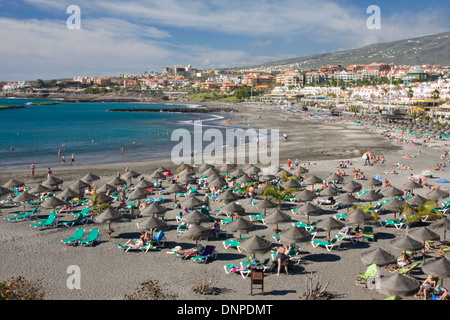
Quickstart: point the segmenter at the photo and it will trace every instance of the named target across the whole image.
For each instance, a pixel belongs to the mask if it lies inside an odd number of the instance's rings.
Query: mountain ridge
[[[322,53],[281,60],[267,62],[259,65],[265,67],[273,67],[287,65],[296,66],[300,69],[315,69],[321,66],[341,64],[344,66],[355,64],[369,64],[373,62],[386,63],[393,63],[396,65],[423,65],[428,64],[446,66],[450,66],[450,31],[441,33],[382,43],[378,43],[364,46],[360,48],[326,53]]]

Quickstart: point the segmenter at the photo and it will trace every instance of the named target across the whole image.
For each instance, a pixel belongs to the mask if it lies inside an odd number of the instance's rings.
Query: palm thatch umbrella
[[[240,184],[244,184],[250,182],[251,182],[254,180],[251,178],[246,174],[243,175],[237,179],[235,180]]]
[[[338,195],[341,192],[338,189],[330,185],[324,189],[320,191],[320,195],[323,196],[329,196],[329,197]]]
[[[361,190],[362,188],[362,184],[359,183],[352,180],[346,183],[342,186],[342,190],[350,193],[351,195],[353,192],[357,192]]]
[[[261,170],[259,167],[252,165],[250,166],[244,170],[247,174],[252,175],[257,174],[262,171]]]
[[[358,209],[354,211],[346,216],[345,220],[346,220],[351,223],[355,223],[357,224],[357,228],[355,229],[359,229],[360,224],[363,224],[369,221],[372,221],[373,219],[372,215],[369,214],[363,211],[363,210]]]
[[[144,216],[152,216],[156,215],[158,216],[161,214],[165,213],[167,210],[167,208],[160,204],[156,202],[154,202],[152,203],[141,211],[141,215]]]
[[[415,194],[415,195],[405,201],[410,205],[413,206],[418,207],[426,203],[424,202],[427,202],[427,199],[417,194]]]
[[[423,186],[417,182],[410,180],[409,182],[403,185],[403,189],[406,190],[411,190],[411,191],[415,189],[422,188],[423,188]]]
[[[149,181],[145,179],[141,179],[143,180],[140,180],[138,184],[135,185],[135,187],[136,189],[143,188],[145,189],[154,187],[154,183]]]
[[[396,262],[396,257],[390,253],[380,248],[376,248],[365,252],[361,253],[361,259],[364,265],[368,265],[375,264],[378,266],[382,266],[391,264]]]
[[[236,202],[231,202],[229,203],[220,209],[220,212],[224,213],[228,215],[232,215],[236,213],[239,215],[245,214],[245,208],[238,203]]]
[[[242,217],[240,217],[225,226],[228,232],[239,232],[240,234],[239,238],[241,238],[241,233],[246,233],[255,229],[255,225],[253,222],[246,219]]]
[[[86,182],[90,182],[95,181],[100,179],[100,177],[92,173],[89,173],[87,174],[81,178],[79,179]]]
[[[184,163],[182,164],[175,170],[179,173],[186,169],[192,169],[194,168],[190,165]]]
[[[149,179],[153,181],[165,179],[166,177],[162,172],[158,171],[154,171],[149,177]]]
[[[79,180],[76,181],[69,186],[70,188],[74,190],[78,190],[84,188],[90,187],[90,184],[87,183],[79,179]]]
[[[301,166],[297,167],[297,168],[293,170],[293,173],[298,176],[302,175],[309,172],[309,170]]]
[[[402,251],[417,251],[421,249],[422,247],[422,243],[406,235],[407,236],[399,237],[401,238],[396,238],[390,241],[390,245]]]
[[[180,177],[181,176],[195,176],[195,170],[192,168],[187,168],[178,173]]]
[[[374,178],[369,178],[371,179],[366,180],[363,182],[363,186],[368,188],[373,189],[374,187],[378,187],[382,185],[382,181],[378,180]]]
[[[221,172],[219,170],[214,167],[211,167],[207,169],[208,170],[203,171],[203,174],[208,177],[215,175],[217,175]]]
[[[126,184],[126,181],[123,179],[116,177],[112,179],[107,182],[107,184],[114,186],[121,186]]]
[[[114,186],[108,183],[106,183],[101,187],[96,190],[101,193],[105,193],[109,191],[110,192],[116,192],[117,190],[118,189]]]
[[[23,212],[25,212],[25,206],[26,202],[36,200],[36,196],[31,194],[26,191],[24,191],[19,195],[13,198],[12,201],[15,203],[22,203],[23,208]]]
[[[175,183],[174,184],[170,184],[170,186],[164,190],[167,192],[169,192],[174,194],[174,201],[176,198],[176,194],[178,193],[182,193],[187,191],[186,187],[179,185],[181,184]]]
[[[387,209],[393,211],[394,211],[394,219],[396,219],[396,214],[397,212],[401,212],[403,210],[405,203],[405,201],[404,200],[400,200],[396,198],[393,198],[393,199],[386,203],[381,206],[385,209]]]
[[[389,197],[393,198],[394,197],[399,197],[403,195],[403,191],[397,188],[392,186],[393,187],[388,187],[387,189],[383,191],[383,195]]]
[[[80,193],[75,191],[70,188],[68,188],[56,195],[59,199],[65,200],[75,198],[80,196]]]
[[[316,194],[309,190],[305,189],[301,191],[294,194],[295,199],[298,201],[306,202],[307,201],[312,201],[316,196]]]
[[[427,274],[430,275],[439,277],[441,280],[441,287],[443,283],[443,278],[447,278],[450,277],[450,261],[444,257],[439,257],[441,258],[436,258],[426,262],[422,265],[422,271]]]
[[[283,188],[288,189],[297,189],[301,187],[301,185],[298,181],[298,180],[293,179],[289,179],[288,181],[283,184],[282,185]]]
[[[53,186],[51,187],[60,186],[58,185],[63,184],[63,179],[53,176],[51,176],[42,182],[43,185],[48,186]]]
[[[307,185],[311,185],[311,191],[315,190],[314,189],[314,185],[317,184],[322,183],[323,181],[322,179],[314,175],[312,175],[306,178],[306,179],[302,181],[302,184]]]
[[[64,201],[56,197],[51,197],[42,202],[41,207],[54,209],[58,207],[64,206],[67,204]]]
[[[271,180],[275,180],[276,178],[276,176],[271,174],[266,174],[262,175],[257,179],[261,182],[266,182]]]
[[[293,226],[289,228],[280,232],[280,236],[282,240],[293,243],[306,242],[311,240],[313,235],[304,228],[300,227]]]
[[[447,218],[442,218],[432,223],[430,226],[433,229],[443,229],[444,231],[444,238],[443,236],[444,242],[446,239],[446,233],[449,229],[450,231],[450,220]]]
[[[0,196],[6,195],[10,193],[11,193],[11,189],[1,186],[0,187]]]
[[[371,202],[370,203],[371,205],[372,201],[376,201],[383,197],[382,196],[380,193],[376,193],[375,191],[371,190],[361,195],[360,198],[362,200]]]
[[[317,229],[322,229],[326,231],[328,231],[328,239],[331,239],[330,233],[331,235],[331,230],[335,230],[340,229],[344,227],[344,224],[331,217],[328,217],[318,222],[316,226]]]
[[[449,192],[439,189],[436,188],[426,194],[427,198],[431,200],[438,201],[449,196]]]
[[[333,173],[324,180],[331,181],[332,181],[336,183],[342,181],[343,179],[343,177],[335,173]]]
[[[229,176],[238,178],[239,177],[240,177],[246,174],[243,170],[239,169],[237,169],[228,174]]]
[[[176,181],[183,184],[195,184],[197,181],[195,177],[188,175],[182,175],[177,178]]]
[[[138,230],[141,231],[151,232],[153,238],[153,232],[156,230],[163,230],[163,231],[167,230],[169,226],[168,226],[166,222],[153,216],[152,216],[139,223],[137,223]]]
[[[280,169],[275,175],[277,178],[282,179],[283,179],[287,177],[291,177],[292,175],[293,174],[288,171],[284,169]]]
[[[195,239],[196,241],[196,248],[198,245],[198,240],[201,238],[208,238],[211,236],[212,232],[211,228],[196,224],[192,224],[188,229],[187,231],[182,234],[182,238],[187,239]]]
[[[239,199],[241,197],[237,194],[235,193],[230,189],[228,189],[224,192],[219,194],[217,198],[217,199],[219,202],[228,203],[233,202]]]
[[[25,186],[25,183],[21,181],[17,180],[13,178],[9,180],[2,186],[9,189],[11,189],[19,187]]]
[[[379,287],[380,292],[389,296],[394,295],[407,296],[412,295],[418,291],[420,286],[420,282],[414,278],[397,273],[391,276],[381,277]]]
[[[199,199],[195,196],[188,196],[181,204],[182,207],[191,208],[197,207],[203,205],[204,203],[203,201]]]
[[[306,215],[307,217],[307,222],[309,225],[309,217],[312,216],[316,216],[321,214],[323,210],[318,206],[310,202],[306,202],[305,204],[298,208],[298,212],[299,212]]]
[[[419,228],[409,229],[407,231],[407,235],[413,239],[419,241],[423,242],[423,252],[422,250],[423,261],[425,261],[425,242],[427,241],[431,241],[440,240],[440,236],[436,233],[430,230],[426,227],[417,227]]]
[[[108,223],[108,230],[106,231],[109,237],[110,238],[111,238],[111,234],[115,231],[111,229],[111,223],[119,220],[123,217],[122,216],[116,209],[112,208],[109,208],[102,212],[102,213],[98,214],[93,217],[93,221],[97,223]]]
[[[271,224],[276,224],[276,225],[275,233],[278,234],[279,233],[278,224],[280,223],[287,222],[291,221],[291,217],[290,215],[283,212],[279,209],[277,208],[265,218],[265,222]]]
[[[123,178],[128,179],[135,178],[141,175],[139,174],[141,173],[135,172],[137,171],[129,170],[131,171],[127,171],[123,176]]]
[[[205,163],[201,165],[198,169],[198,171],[203,172],[203,173],[209,169],[211,168],[215,168],[213,164],[211,164]]]
[[[264,198],[263,200],[259,201],[258,202],[256,206],[258,209],[263,210],[264,210],[264,217],[266,214],[266,210],[272,208],[274,208],[278,206],[277,204],[268,199]]]
[[[28,193],[36,195],[37,194],[43,193],[49,191],[49,188],[40,184],[38,184],[32,188],[29,191],[28,189]]]
[[[139,200],[147,198],[149,195],[151,193],[144,188],[137,188],[129,194],[129,200]]]
[[[254,258],[256,258],[256,254],[262,254],[266,253],[271,250],[272,246],[271,242],[257,235],[255,235],[241,240],[239,244],[241,249],[245,251],[250,254],[252,254]]]
[[[354,203],[359,201],[353,196],[350,194],[346,193],[339,196],[335,199],[336,201],[336,203],[341,203],[347,206],[347,212],[349,212],[349,205]]]
[[[197,210],[194,210],[190,212],[182,217],[182,221],[183,221],[187,224],[199,224],[203,222],[208,222],[209,220],[208,216],[204,214]]]
[[[231,164],[227,163],[227,164],[222,165],[219,170],[223,173],[227,173],[235,169],[236,169],[236,165],[235,164]]]

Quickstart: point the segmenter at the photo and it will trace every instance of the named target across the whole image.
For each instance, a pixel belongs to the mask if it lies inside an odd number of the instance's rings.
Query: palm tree
[[[91,211],[93,215],[98,214],[104,211],[109,208],[114,208],[109,204],[105,203],[99,200],[98,199],[98,193],[94,193],[91,198]]]
[[[281,186],[277,186],[269,185],[260,193],[267,198],[268,196],[278,201],[278,207],[281,208],[282,201],[286,198],[286,197],[291,196],[296,192],[300,190],[300,189],[293,188],[289,189],[285,189]]]

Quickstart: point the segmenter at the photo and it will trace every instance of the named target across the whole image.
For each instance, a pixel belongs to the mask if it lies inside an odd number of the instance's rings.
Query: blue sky
[[[213,68],[250,65],[299,56],[355,48],[378,42],[385,42],[443,32],[450,30],[450,0],[429,0],[425,1],[409,0],[388,1],[362,0],[252,0],[127,0],[0,0],[0,29],[2,33],[2,48],[0,52],[0,80],[22,80],[49,79],[79,76],[107,76],[148,71],[160,72],[165,65],[191,65],[198,68]],[[71,30],[67,28],[66,22],[70,15],[66,11],[69,5],[78,5],[81,11],[80,30]],[[369,5],[377,5],[381,11],[380,29],[369,29],[366,23],[371,15],[366,12]]]

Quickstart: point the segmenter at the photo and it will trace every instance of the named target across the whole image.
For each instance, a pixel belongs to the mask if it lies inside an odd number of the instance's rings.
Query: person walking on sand
[[[35,177],[35,166],[36,165],[32,164],[31,163],[30,170],[31,179],[34,179]]]
[[[52,170],[49,168],[48,167],[47,174],[47,178],[50,178],[52,175]]]
[[[62,155],[60,166],[63,165],[65,165],[66,164],[65,155]]]

